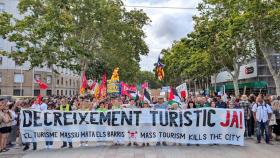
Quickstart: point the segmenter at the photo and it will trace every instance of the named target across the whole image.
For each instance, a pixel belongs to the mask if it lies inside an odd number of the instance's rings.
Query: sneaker
[[[162,142],[163,147],[164,146],[167,146],[166,142]]]
[[[138,145],[135,141],[133,144],[134,146],[138,146]]]
[[[69,145],[69,148],[73,148],[73,146],[71,145]]]
[[[271,145],[275,145],[271,142],[267,142],[266,144]]]
[[[34,152],[36,149],[37,151],[37,147],[33,147]]]
[[[62,145],[61,148],[63,148],[68,147],[66,145]]]
[[[131,146],[131,143],[128,143],[127,146]]]
[[[145,147],[145,143],[142,143],[142,146]]]
[[[23,149],[23,151],[25,151],[29,149],[29,146],[25,146]]]
[[[160,142],[158,142],[157,141],[156,146],[160,146]]]
[[[6,148],[5,148],[1,150],[3,151],[1,152],[6,152],[10,150]]]

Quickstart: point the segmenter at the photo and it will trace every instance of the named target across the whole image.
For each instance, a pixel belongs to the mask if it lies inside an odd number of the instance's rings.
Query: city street
[[[69,158],[176,158],[181,157],[204,158],[218,158],[222,157],[233,158],[239,157],[238,158],[252,157],[256,158],[273,157],[277,157],[280,153],[279,146],[280,148],[280,142],[274,142],[274,145],[256,144],[254,140],[247,140],[244,147],[228,145],[208,146],[210,145],[192,146],[174,146],[170,145],[165,147],[157,147],[153,145],[148,147],[138,147],[116,146],[106,145],[102,144],[98,145],[96,144],[92,144],[88,147],[77,147],[79,144],[75,144],[73,149],[58,149],[60,144],[56,143],[56,149],[48,150],[44,149],[44,145],[41,143],[38,151],[34,151],[30,150],[23,153],[21,149],[12,149],[8,152],[0,154],[0,158],[60,158],[64,157]]]

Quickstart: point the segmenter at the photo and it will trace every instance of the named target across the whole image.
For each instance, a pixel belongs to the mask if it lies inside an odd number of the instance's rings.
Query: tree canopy
[[[114,67],[120,67],[122,77],[126,80],[130,80],[140,69],[139,67],[140,55],[147,55],[148,51],[148,47],[144,41],[145,34],[142,28],[150,22],[146,14],[141,10],[135,10],[127,11],[123,5],[122,0],[100,0],[96,1],[90,0],[84,0],[80,1],[72,0],[21,0],[18,5],[18,9],[23,18],[17,19],[7,13],[0,13],[0,23],[5,24],[0,26],[0,35],[10,41],[15,43],[18,50],[11,52],[3,52],[1,53],[15,59],[22,63],[29,60],[31,67],[48,65],[49,66],[58,66],[64,68],[81,71],[87,70],[89,66],[96,66],[96,68],[104,67],[111,72]],[[98,73],[101,71],[93,71]]]

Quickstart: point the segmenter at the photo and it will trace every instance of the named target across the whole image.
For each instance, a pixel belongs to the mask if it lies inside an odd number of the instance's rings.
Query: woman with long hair
[[[12,118],[12,117],[9,111],[9,108],[4,101],[3,99],[2,101],[0,101],[0,131],[1,135],[0,148],[0,152],[5,152],[9,150],[9,149],[6,148],[7,143],[9,135],[10,132],[11,134]]]

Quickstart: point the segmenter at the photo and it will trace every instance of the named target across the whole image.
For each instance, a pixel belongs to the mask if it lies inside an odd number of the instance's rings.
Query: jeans
[[[67,146],[67,142],[63,141],[63,146]],[[68,142],[70,148],[71,146],[72,148],[72,142]]]
[[[46,146],[50,146],[48,145],[52,146],[53,145],[53,141],[46,141]]]
[[[255,122],[253,116],[249,118],[251,119],[247,120],[248,122],[248,136],[250,137],[254,135],[255,133],[255,127],[254,126]]]
[[[262,132],[260,131],[264,130],[265,132],[265,139],[266,143],[269,143],[269,132],[268,125],[269,127],[268,122],[261,122],[263,121],[259,122],[258,120],[257,125],[257,139],[259,143],[261,140]]]

